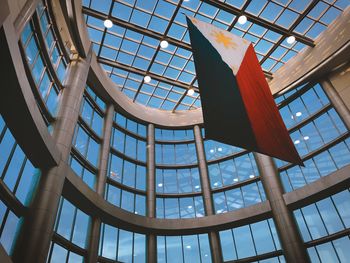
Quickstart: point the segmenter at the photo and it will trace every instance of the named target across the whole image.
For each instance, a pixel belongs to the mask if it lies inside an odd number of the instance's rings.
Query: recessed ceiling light
[[[151,81],[151,77],[147,75],[144,77],[144,82],[147,83],[149,83]]]
[[[304,136],[304,140],[308,140],[309,138],[309,136]]]
[[[190,205],[189,204],[188,209],[192,209],[192,206]]]
[[[165,48],[164,49],[168,47],[169,44],[168,41],[164,40],[163,39],[160,43],[161,48]]]
[[[289,36],[287,39],[287,43],[289,44],[293,44],[295,41],[296,40],[294,36]]]
[[[242,25],[244,25],[247,21],[247,17],[243,15],[241,15],[238,19],[238,23]]]
[[[191,96],[194,94],[194,89],[190,88],[189,90],[188,88],[187,94]]]
[[[297,112],[295,115],[298,117],[299,117],[303,114],[301,112]]]
[[[210,153],[214,153],[214,149],[210,149]]]
[[[300,140],[296,140],[295,139],[294,144],[299,144],[300,142]]]
[[[187,249],[191,249],[191,246],[189,245],[186,246]]]
[[[158,187],[162,187],[163,185],[164,184],[160,183],[159,182]]]
[[[113,22],[111,20],[107,19],[104,21],[104,26],[107,28],[111,28],[113,26]]]
[[[218,151],[221,152],[222,150],[221,146],[220,148],[219,146]]]

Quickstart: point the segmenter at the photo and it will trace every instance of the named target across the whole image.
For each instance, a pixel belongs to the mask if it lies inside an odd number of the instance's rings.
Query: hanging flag
[[[187,17],[187,21],[201,99],[206,137],[215,140],[264,154],[296,164],[303,164],[297,152],[277,108],[253,47],[250,42],[231,33],[194,18]]]

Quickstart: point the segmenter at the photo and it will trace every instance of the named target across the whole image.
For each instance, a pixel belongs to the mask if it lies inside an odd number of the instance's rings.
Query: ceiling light
[[[303,114],[301,112],[297,112],[295,115],[298,117],[299,117]]]
[[[304,140],[308,140],[309,138],[309,136],[304,136]]]
[[[249,178],[254,178],[256,176],[254,175],[250,175]]]
[[[191,96],[194,94],[194,89],[190,88],[189,90],[188,88],[187,94]]]
[[[214,149],[210,149],[210,153],[214,153]]]
[[[233,180],[234,182],[238,182],[238,178],[234,178]]]
[[[219,146],[218,151],[221,152],[222,150],[221,146],[220,148]]]
[[[214,186],[218,186],[218,182],[216,182],[215,181]]]
[[[169,44],[168,41],[164,40],[163,39],[160,43],[161,48],[165,48],[164,49],[168,47]]]
[[[158,187],[162,187],[163,185],[164,184],[160,183],[159,182]]]
[[[295,41],[296,40],[294,36],[289,36],[287,39],[287,43],[289,44],[293,44]]]
[[[200,187],[201,186],[197,185],[196,184],[195,189],[199,189]]]
[[[299,144],[300,142],[300,140],[296,140],[295,139],[294,144]]]
[[[151,81],[151,77],[147,75],[144,77],[144,82],[147,83],[149,83]]]
[[[192,206],[190,205],[189,204],[188,209],[192,209]]]
[[[241,15],[238,19],[238,23],[242,25],[244,25],[247,21],[247,17],[243,15]]]
[[[191,246],[189,245],[186,246],[187,249],[191,249]]]
[[[104,21],[104,26],[109,29],[110,28],[113,26],[113,22],[111,20],[107,19]]]

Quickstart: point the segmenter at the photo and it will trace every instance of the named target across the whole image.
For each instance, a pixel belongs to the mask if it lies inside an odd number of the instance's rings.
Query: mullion
[[[276,251],[277,249],[277,245],[274,238],[271,228],[270,221],[268,220],[266,220],[268,225],[270,234],[275,248]],[[279,239],[278,235],[277,233],[277,236]]]
[[[16,194],[17,189],[21,180],[24,170],[26,164],[28,160],[26,156],[25,157],[21,165],[20,171],[19,172],[17,176],[18,176],[13,190],[13,193]]]
[[[108,30],[105,26],[104,30],[98,52],[97,57],[100,57],[101,49],[102,51],[102,46],[104,46],[104,40]],[[111,5],[108,13],[108,17],[110,17],[111,16],[115,1],[113,0],[111,3]]]
[[[329,197],[334,207],[339,218],[342,223],[344,229],[345,229],[347,228],[343,219],[341,216],[337,207],[334,200],[333,199],[331,195],[330,197]],[[347,188],[345,191],[349,192],[349,191]]]
[[[17,143],[15,142],[17,141],[14,141],[14,145],[13,145],[10,153],[8,157],[5,165],[0,178],[2,180],[4,180],[4,178],[7,172],[9,166],[13,157],[17,147],[19,147]]]
[[[163,39],[166,39],[166,37],[171,27],[174,20],[178,13],[178,11],[183,1],[184,0],[180,0],[174,12],[172,17],[170,19],[167,27],[163,35]],[[146,71],[146,73],[149,72],[160,50],[160,45],[158,45],[154,54],[152,58]],[[133,99],[133,102],[135,102],[140,91],[143,85],[144,81],[145,80],[142,80],[139,86]],[[147,102],[147,106],[148,104],[155,91],[158,87],[154,89],[153,93],[148,100]],[[158,0],[156,6],[157,6],[159,2]],[[151,18],[148,24],[148,26],[151,20]],[[175,53],[176,52],[174,52],[173,57]],[[169,66],[169,65],[170,64],[166,65]],[[165,100],[164,98],[163,101]],[[165,71],[164,72],[165,74]]]
[[[252,232],[251,225],[252,224],[248,224],[250,235],[252,239],[254,250],[255,252],[255,256],[259,255],[257,251],[257,248],[255,242],[254,236]]]
[[[5,228],[5,225],[7,221],[10,211],[12,212],[12,210],[10,210],[10,209],[5,202],[6,209],[6,213],[5,211],[3,219],[1,226],[0,227],[0,237],[2,236],[4,228]]]
[[[292,35],[295,29],[301,22],[310,12],[317,4],[320,0],[313,0],[300,16],[299,16],[289,28],[287,33],[288,35]],[[282,43],[287,37],[287,35],[282,35],[282,36],[270,50],[263,58],[261,61],[261,64],[263,64],[270,56]],[[311,28],[311,26],[308,31],[306,31],[304,35],[306,35]],[[279,62],[281,62],[281,60],[276,61]]]

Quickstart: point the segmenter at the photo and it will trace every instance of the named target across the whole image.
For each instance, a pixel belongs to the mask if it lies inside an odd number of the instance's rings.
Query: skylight
[[[275,0],[271,1],[263,0],[227,0],[223,1],[211,0],[191,0],[187,1],[179,0],[83,0],[83,12],[85,16],[91,41],[99,61],[109,76],[125,94],[135,102],[158,109],[174,111],[195,109],[201,106],[191,48],[184,14],[196,17],[240,36],[252,42],[266,76],[271,78],[273,73],[305,47],[314,45],[314,40],[350,3],[346,0]],[[111,21],[106,28],[104,23],[107,19]],[[149,82],[144,81],[145,76],[151,77]],[[244,23],[242,16],[247,17]]]

